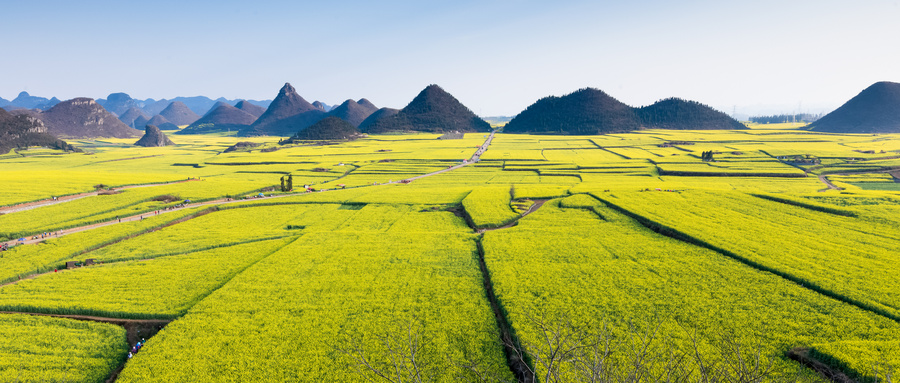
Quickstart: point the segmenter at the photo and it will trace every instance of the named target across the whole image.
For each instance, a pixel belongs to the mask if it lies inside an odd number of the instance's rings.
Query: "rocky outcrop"
[[[138,137],[140,131],[129,127],[114,115],[90,98],[77,98],[64,101],[54,106],[40,115],[50,134],[57,136],[80,138],[111,137],[120,138]]]
[[[22,148],[33,146],[41,146],[70,151],[76,150],[73,146],[47,133],[47,129],[41,120],[27,114],[12,115],[3,109],[0,109],[0,154],[4,154],[17,147]]]
[[[145,129],[145,133],[143,137],[135,143],[136,146],[151,147],[157,147],[175,145],[165,134],[161,132],[159,128],[153,125],[147,125]]]

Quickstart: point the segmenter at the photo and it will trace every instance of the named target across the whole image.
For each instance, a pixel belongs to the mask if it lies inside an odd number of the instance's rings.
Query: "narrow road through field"
[[[108,190],[101,190],[57,197],[56,199],[48,199],[7,206],[0,207],[0,214],[5,214],[29,210],[40,207],[52,205],[77,200],[85,197],[94,196],[104,192],[114,192],[127,189],[147,187],[169,185],[169,184],[182,183],[192,181],[199,181],[196,179],[189,179],[187,180],[175,181],[171,182],[151,184],[133,185],[122,186]]]
[[[10,246],[29,244],[36,244],[52,238],[57,238],[62,236],[126,222],[139,221],[146,217],[156,216],[173,212],[188,208],[219,205],[235,203],[248,202],[248,200],[223,198],[214,200],[189,204],[175,209],[162,210],[113,219],[109,221],[62,230],[58,232],[51,233],[43,238],[39,234],[37,237],[31,236],[23,241],[12,240],[5,242]],[[369,187],[411,182],[413,180],[435,175],[454,170],[467,166],[479,161],[481,156],[491,143],[494,136],[494,131],[487,138],[483,145],[474,153],[470,159],[464,163],[434,172],[418,176],[402,181],[397,181],[375,185],[367,185],[359,187]],[[46,200],[15,206],[22,206],[32,204],[39,204],[14,211],[26,210],[94,195],[98,192],[91,192],[72,196],[64,201],[62,196],[57,200]],[[297,192],[265,197],[260,197],[257,199],[274,199],[302,195],[309,192]],[[118,188],[116,190],[121,189],[167,185],[165,183],[161,184],[136,185]],[[177,183],[201,180],[195,179],[172,182]],[[330,189],[319,192],[325,192],[342,189]],[[5,212],[0,208],[0,212]]]
[[[825,184],[828,188],[820,190],[818,191],[823,192],[829,190],[829,189],[834,190],[840,190],[842,189],[838,187],[833,184],[823,175],[819,175],[818,178],[821,182]]]
[[[819,175],[818,179],[828,187],[827,189],[823,189],[818,191],[823,192],[829,190],[843,190],[843,188],[838,187],[829,181],[826,177],[829,176],[836,175],[840,176],[847,175],[872,174],[876,174],[885,173],[890,174],[895,180],[895,182],[900,182],[900,170],[892,169],[884,169],[880,170],[871,171],[855,172],[850,172],[830,173],[826,175]]]
[[[484,143],[475,153],[472,157],[462,164],[456,165],[434,172],[422,175],[409,178],[405,180],[391,183],[399,183],[409,182],[426,177],[435,175],[447,172],[461,168],[472,164],[480,161],[480,157],[487,149],[491,143],[494,136],[495,132],[491,132]]]

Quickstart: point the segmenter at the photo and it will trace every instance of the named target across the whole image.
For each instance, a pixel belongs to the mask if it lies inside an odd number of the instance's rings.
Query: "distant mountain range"
[[[809,129],[813,131],[840,133],[900,133],[900,83],[890,82],[876,82],[864,90],[837,109],[814,122],[809,125]]]
[[[219,98],[214,100],[204,96],[184,97],[178,97],[171,99],[163,99],[159,100],[149,99],[144,100],[134,99],[124,93],[114,93],[109,95],[106,99],[101,99],[95,100],[112,113],[119,115],[131,107],[138,107],[151,116],[159,114],[171,104],[175,102],[179,102],[183,104],[195,114],[199,116],[204,114],[211,110],[217,102],[222,102],[234,105],[238,102],[243,100],[231,100],[223,98]],[[272,102],[269,100],[245,100],[248,102],[266,108]]]
[[[136,124],[140,123],[144,126],[150,118],[144,111],[135,106],[128,109],[124,112],[119,115],[119,119],[124,123],[130,127],[135,128]]]
[[[142,124],[142,128],[146,128],[146,126],[151,125],[158,127],[161,130],[178,130],[179,126],[171,122],[166,118],[159,114],[146,121]]]
[[[233,105],[243,100],[232,100],[220,98],[214,100],[204,96],[184,97],[177,97],[169,100],[165,99],[157,100],[151,98],[143,100],[133,98],[125,93],[113,93],[104,98],[94,100],[99,104],[117,116],[122,114],[132,107],[140,109],[149,116],[157,115],[173,102],[180,102],[184,104],[194,113],[200,115],[204,114],[211,109],[216,102],[224,102]],[[0,98],[0,107],[8,110],[21,109],[37,109],[46,110],[60,102],[56,97],[48,98],[33,96],[24,91],[11,101]],[[272,100],[245,100],[250,103],[266,109]]]
[[[320,102],[310,103],[303,98],[290,83],[285,83],[265,112],[249,126],[238,132],[242,136],[258,136],[262,135],[281,136],[292,136],[325,118],[331,116],[337,117],[347,122],[355,128],[379,108],[365,98],[358,101],[348,100],[336,107],[332,107]]]
[[[221,103],[200,118],[178,133],[179,134],[198,134],[227,131],[237,131],[248,128],[258,117],[258,116],[226,103]],[[242,107],[247,108],[253,104],[243,102],[237,103]],[[259,110],[251,109],[253,113]]]
[[[164,130],[177,130],[179,125],[187,125],[182,134],[205,133],[236,130],[242,136],[268,135],[285,137],[294,136],[327,117],[336,117],[365,133],[406,132],[485,132],[491,129],[490,125],[438,85],[427,86],[403,109],[379,108],[364,98],[357,100],[349,99],[336,106],[317,101],[310,103],[303,98],[291,84],[285,83],[273,101],[210,99],[204,96],[180,97],[170,100],[137,100],[124,93],[112,93],[105,99],[78,98],[61,102],[55,98],[46,99],[22,92],[12,101],[0,99],[0,106],[15,118],[40,121],[48,134],[64,137],[136,137],[149,124]],[[494,123],[508,122],[503,129],[511,133],[531,133],[589,135],[625,132],[643,129],[746,129],[743,125],[726,114],[698,102],[676,98],[668,98],[647,106],[636,108],[626,105],[598,89],[584,88],[561,97],[551,96],[540,99],[514,117],[491,118]],[[900,133],[900,83],[880,82],[870,86],[836,110],[808,126],[813,131],[848,133]],[[346,128],[330,119],[324,131]],[[315,137],[323,134],[310,132]]]
[[[1,107],[7,110],[24,109],[36,109],[45,110],[59,103],[61,101],[55,97],[49,99],[41,97],[32,96],[27,92],[23,91],[14,99],[10,101],[0,98],[0,107]]]
[[[355,129],[369,116],[378,110],[376,106],[364,98],[356,101],[349,99],[340,105],[332,109],[327,113],[331,116],[337,117],[351,124]]]
[[[672,98],[666,99],[645,107],[633,108],[619,101],[600,90],[591,88],[585,88],[561,97],[552,96],[540,99],[513,118],[505,125],[504,132],[515,133],[530,133],[590,135],[627,132],[642,129],[675,129],[679,130],[700,129],[746,129],[746,127],[726,114],[698,102]]]
[[[272,135],[289,136],[328,116],[340,117],[355,127],[378,109],[375,105],[365,99],[346,101],[339,106],[329,105],[319,101],[309,104],[289,84],[279,93],[280,101],[273,108],[269,108],[274,101],[211,99],[203,96],[189,97],[179,97],[169,100],[135,99],[125,93],[113,93],[102,99],[94,100],[79,97],[79,105],[87,100],[94,104],[91,112],[68,108],[69,112],[83,115],[63,118],[58,110],[52,113],[46,113],[60,101],[55,98],[49,99],[30,95],[23,91],[12,101],[0,99],[0,107],[46,122],[48,118],[54,120],[47,123],[48,129],[57,131],[64,136],[81,138],[131,136],[137,134],[131,129],[144,130],[148,124],[156,126],[161,130],[178,130],[178,126],[188,125],[183,134],[239,130],[244,135]],[[92,123],[79,120],[87,115],[101,113],[97,108],[108,114],[105,125],[79,129]],[[129,129],[113,128],[110,116],[118,118]],[[73,127],[62,121],[68,119],[76,122]]]
[[[294,87],[289,83],[285,83],[265,112],[249,127],[241,131],[238,135],[247,136],[271,135],[278,136],[290,136],[325,117],[326,112],[314,106],[299,95]]]
[[[320,101],[315,101],[311,104],[315,107],[323,111],[324,112],[328,112],[332,110],[335,106],[326,104]]]
[[[174,101],[168,105],[165,109],[160,112],[159,115],[165,118],[170,122],[176,125],[189,125],[201,118],[199,117],[201,116],[194,112],[183,103],[179,101]]]

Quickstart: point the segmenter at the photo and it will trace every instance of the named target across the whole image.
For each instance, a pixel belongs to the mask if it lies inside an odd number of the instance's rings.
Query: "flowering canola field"
[[[510,354],[524,353],[522,363],[542,381],[582,381],[584,369],[571,354],[557,365],[547,366],[546,324],[573,326],[586,336],[604,332],[614,347],[625,347],[637,333],[655,332],[662,355],[694,354],[720,364],[724,339],[756,350],[773,365],[768,381],[801,374],[803,380],[823,380],[784,354],[795,347],[809,348],[812,356],[853,377],[884,379],[900,366],[900,283],[896,249],[900,248],[899,135],[827,135],[771,128],[745,131],[650,131],[600,136],[538,136],[497,134],[479,162],[408,182],[399,181],[461,165],[484,143],[485,134],[468,134],[460,140],[438,140],[436,134],[374,135],[356,141],[324,145],[277,146],[277,138],[251,138],[266,148],[223,153],[240,138],[224,136],[177,136],[175,147],[138,148],[123,140],[74,141],[86,152],[61,155],[41,148],[0,156],[0,242],[13,246],[0,252],[0,312],[0,335],[0,381],[102,382],[123,364],[119,382],[317,381],[372,382],[382,374],[395,381],[516,381],[521,366]],[[67,318],[63,314],[135,320],[173,319],[132,358],[123,327]],[[99,191],[103,193],[66,201],[51,198]],[[291,175],[294,190],[282,191],[280,178]],[[625,360],[623,348],[611,360]]]

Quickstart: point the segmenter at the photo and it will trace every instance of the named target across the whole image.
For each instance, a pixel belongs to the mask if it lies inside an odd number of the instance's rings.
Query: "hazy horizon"
[[[641,106],[669,96],[695,100],[731,114],[818,113],[831,111],[876,81],[900,81],[894,65],[900,61],[900,35],[892,24],[900,12],[897,1],[855,3],[799,1],[788,4],[772,1],[735,4],[696,0],[679,4],[645,1],[609,5],[586,1],[544,2],[525,1],[459,2],[439,4],[396,1],[377,3],[347,2],[338,7],[323,3],[261,2],[175,2],[166,0],[147,4],[90,1],[75,3],[57,1],[23,2],[6,5],[0,19],[6,52],[24,52],[0,63],[5,76],[0,79],[0,97],[11,100],[21,91],[46,98],[103,97],[122,91],[138,99],[204,95],[211,98],[272,100],[284,82],[290,82],[304,98],[332,104],[365,97],[379,106],[402,108],[427,84],[439,84],[480,116],[513,116],[538,99],[550,95],[560,96],[585,87],[599,88],[628,105]]]

